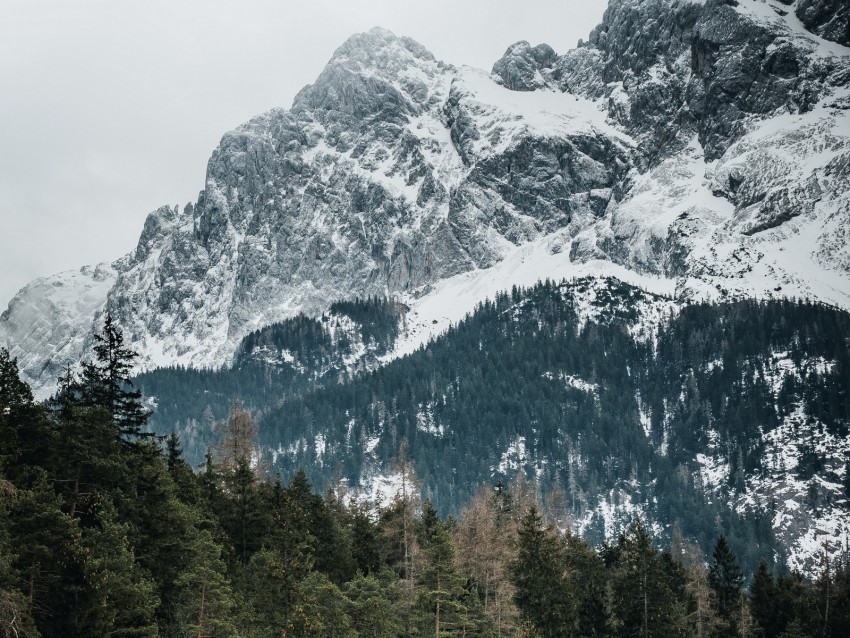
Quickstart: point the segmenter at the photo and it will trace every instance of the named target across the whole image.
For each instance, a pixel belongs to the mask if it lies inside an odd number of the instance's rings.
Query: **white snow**
[[[493,473],[497,472],[504,475],[522,468],[528,463],[528,454],[526,448],[526,438],[523,436],[517,436],[508,446],[506,450],[502,453],[500,461],[498,465],[492,469]]]
[[[570,240],[567,233],[556,233],[515,248],[504,259],[491,268],[472,271],[436,283],[429,292],[421,297],[407,296],[403,301],[412,309],[408,314],[406,332],[399,338],[393,351],[383,358],[388,361],[411,353],[446,331],[450,326],[459,322],[472,312],[478,304],[513,286],[529,287],[546,278],[554,281],[592,276],[612,276],[657,295],[672,296],[676,285],[674,280],[638,273],[608,261],[571,262],[567,251],[553,252],[553,248],[559,247]]]
[[[480,136],[473,144],[476,156],[481,157],[502,153],[511,145],[518,135],[523,134],[545,139],[562,136],[564,132],[593,134],[603,133],[627,146],[634,145],[631,138],[608,123],[606,114],[597,103],[579,96],[542,89],[535,91],[512,91],[495,82],[488,73],[469,67],[463,67],[455,80],[453,90],[460,94],[465,107],[475,115],[475,120]]]

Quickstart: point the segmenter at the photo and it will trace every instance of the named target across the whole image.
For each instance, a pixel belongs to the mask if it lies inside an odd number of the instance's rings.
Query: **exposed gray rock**
[[[808,29],[826,39],[845,45],[850,47],[850,0],[798,0],[795,12],[797,16]]]
[[[503,57],[496,62],[492,70],[493,74],[499,78],[506,87],[512,90],[530,91],[546,87],[551,87],[551,72],[558,57],[554,50],[547,44],[540,44],[532,48],[527,41],[520,41],[509,47]]]
[[[848,82],[847,68],[837,58],[821,54],[816,39],[803,36],[768,4],[753,0],[693,2],[689,0],[612,0],[600,25],[592,32],[587,45],[562,55],[554,64],[552,75],[562,89],[595,98],[608,98],[610,115],[640,142],[647,167],[658,163],[662,158],[682,149],[696,130],[708,159],[715,159],[746,132],[749,119],[781,112],[805,112],[831,90]]]

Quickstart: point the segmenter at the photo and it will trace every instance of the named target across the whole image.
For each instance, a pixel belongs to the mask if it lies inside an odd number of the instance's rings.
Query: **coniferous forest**
[[[699,636],[813,637],[850,635],[850,564],[841,560],[826,561],[816,577],[781,571],[767,554],[754,570],[745,570],[724,535],[716,536],[709,556],[678,530],[663,539],[638,516],[619,537],[592,545],[560,527],[562,504],[518,473],[514,481],[483,485],[449,517],[441,517],[430,501],[420,499],[421,483],[403,440],[397,459],[403,489],[391,500],[376,507],[349,499],[340,482],[321,495],[297,467],[286,481],[257,452],[258,428],[251,414],[235,403],[198,473],[184,460],[178,436],[157,437],[146,426],[150,416],[130,378],[134,357],[108,315],[88,361],[63,375],[51,400],[36,403],[28,386],[19,379],[16,361],[0,349],[0,636],[351,636]]]
[[[791,497],[802,515],[827,516],[850,505],[846,450],[827,457],[822,443],[829,438],[845,448],[850,429],[850,314],[824,305],[792,300],[742,300],[688,305],[648,322],[642,308],[665,308],[665,300],[614,279],[546,283],[502,293],[413,354],[370,368],[366,356],[344,371],[341,362],[359,346],[367,354],[390,350],[399,332],[386,327],[405,320],[403,308],[380,299],[363,300],[342,306],[357,320],[343,332],[333,312],[314,319],[299,316],[246,337],[232,370],[159,369],[134,379],[146,396],[157,398],[151,425],[161,436],[178,431],[187,461],[196,467],[217,439],[216,423],[225,422],[234,396],[255,416],[263,462],[286,482],[301,468],[318,488],[343,480],[356,487],[375,473],[393,473],[402,442],[415,465],[423,494],[443,517],[459,515],[481,485],[510,482],[518,472],[534,480],[545,497],[567,502],[560,520],[596,546],[616,535],[639,512],[649,526],[659,522],[658,540],[669,545],[676,525],[709,556],[719,534],[724,534],[746,572],[754,572],[763,558],[770,566],[786,564],[791,541],[777,537],[773,524]],[[710,461],[725,469],[708,484]],[[793,483],[800,493],[779,492],[783,484]],[[624,513],[613,524],[606,508]]]

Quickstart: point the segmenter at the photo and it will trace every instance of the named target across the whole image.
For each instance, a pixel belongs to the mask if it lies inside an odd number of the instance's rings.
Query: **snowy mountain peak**
[[[447,70],[446,65],[437,61],[429,51],[410,38],[397,36],[384,28],[375,28],[367,32],[352,36],[336,51],[314,84],[307,86],[296,96],[293,108],[318,109],[360,117],[378,116],[384,110],[399,109],[403,112],[418,112],[432,98],[434,78]]]
[[[0,343],[7,343],[36,387],[47,392],[59,365],[79,359],[95,316],[109,308],[148,368],[173,363],[216,367],[229,364],[245,334],[302,312],[314,316],[339,299],[378,294],[404,295],[414,307],[468,272],[482,280],[498,270],[500,287],[510,287],[513,274],[538,277],[585,268],[663,280],[679,297],[800,296],[850,307],[850,260],[846,230],[850,225],[850,50],[818,34],[834,32],[832,18],[811,29],[799,15],[819,3],[800,0],[794,7],[771,1],[612,0],[601,23],[580,48],[558,55],[547,45],[513,44],[490,73],[441,63],[419,44],[379,28],[353,36],[338,49],[314,83],[299,92],[291,109],[272,109],[226,134],[209,160],[205,185],[197,201],[181,210],[163,206],[148,217],[137,248],[97,281],[83,273],[34,283],[16,296],[0,323]],[[493,267],[522,262],[535,255],[522,269]],[[472,305],[489,285],[469,292]]]

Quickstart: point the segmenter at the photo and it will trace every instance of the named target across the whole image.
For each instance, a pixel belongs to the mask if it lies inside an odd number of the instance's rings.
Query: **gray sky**
[[[444,61],[489,69],[513,41],[547,42],[560,53],[572,47],[598,23],[608,0],[275,0],[76,0],[5,0],[0,23],[0,312],[19,288],[38,276],[118,258],[134,247],[147,213],[161,205],[193,202],[203,185],[207,159],[223,133],[259,113],[278,106],[288,107],[298,90],[315,79],[335,49],[350,35],[379,25],[417,40]]]

